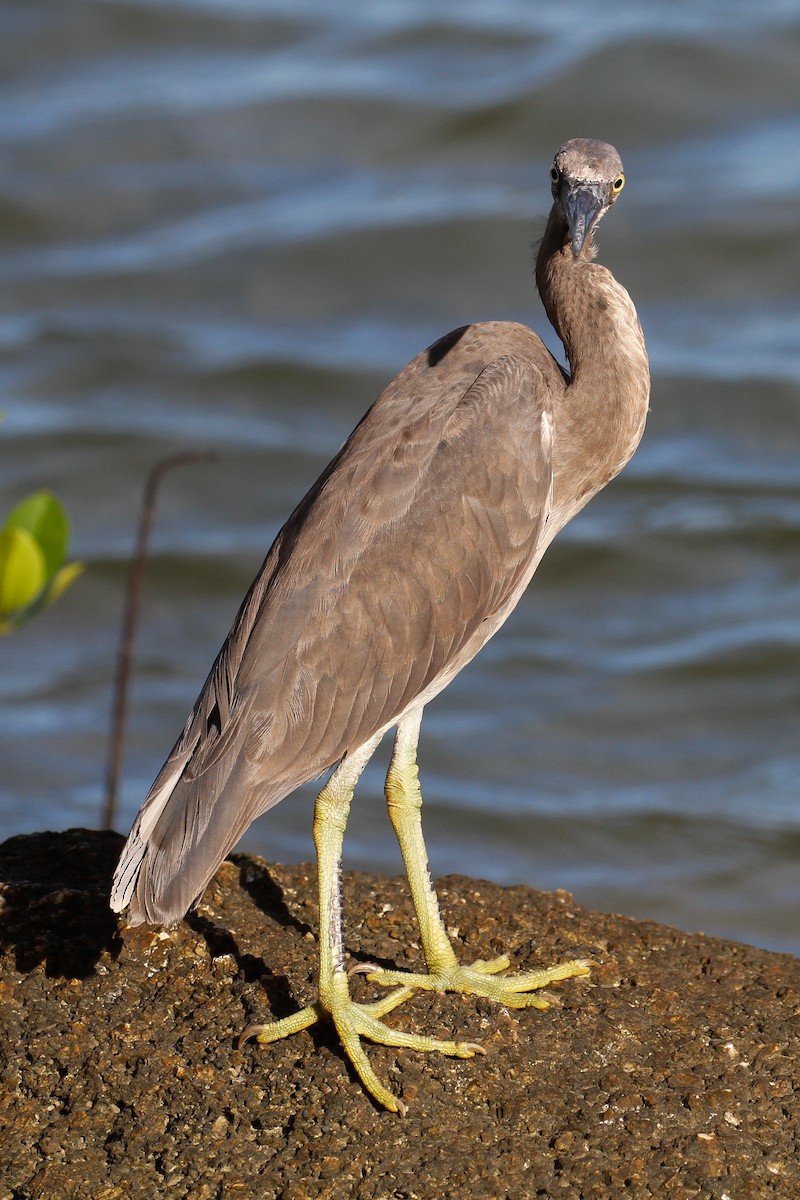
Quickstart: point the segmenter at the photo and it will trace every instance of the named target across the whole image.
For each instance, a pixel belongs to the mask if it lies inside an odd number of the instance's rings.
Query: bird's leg
[[[589,973],[590,960],[571,960],[547,969],[504,976],[497,975],[511,965],[506,955],[490,960],[479,960],[468,966],[459,965],[445,929],[431,877],[421,823],[422,799],[416,755],[422,709],[399,722],[386,783],[386,795],[390,818],[400,846],[418,920],[428,973],[421,974],[375,969],[367,977],[382,984],[486,996],[509,1006],[547,1008],[549,1003],[535,992],[558,980]]]
[[[404,1104],[381,1083],[372,1069],[361,1043],[362,1037],[384,1045],[439,1052],[456,1057],[471,1057],[483,1049],[475,1044],[440,1040],[406,1033],[385,1025],[380,1019],[413,994],[412,988],[401,986],[378,1002],[359,1005],[351,999],[345,961],[342,912],[341,859],[345,828],[355,785],[381,737],[375,737],[342,761],[317,798],[314,821],[314,840],[317,853],[320,921],[319,952],[319,999],[295,1014],[270,1024],[249,1027],[239,1040],[254,1036],[259,1043],[269,1043],[304,1029],[327,1017],[332,1019],[350,1061],[366,1088],[379,1103],[391,1111],[405,1112]]]

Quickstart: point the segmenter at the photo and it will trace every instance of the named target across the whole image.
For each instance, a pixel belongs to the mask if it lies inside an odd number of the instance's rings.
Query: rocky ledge
[[[0,1200],[127,1200],[167,1196],[199,1200],[422,1200],[550,1197],[712,1197],[716,1200],[800,1196],[800,1098],[798,1080],[800,961],[754,948],[582,909],[565,893],[546,894],[454,876],[439,882],[442,910],[464,961],[508,951],[522,969],[587,954],[601,963],[590,976],[557,985],[560,1004],[545,1011],[509,1011],[484,1000],[421,994],[397,1010],[388,1021],[432,1035],[482,1041],[487,1056],[459,1061],[380,1047],[369,1048],[376,1071],[409,1106],[405,1118],[382,1111],[365,1094],[327,1026],[268,1047],[236,1042],[247,1023],[285,1015],[314,996],[316,918],[314,868],[277,866],[240,854],[223,864],[197,912],[170,932],[124,926],[106,907],[110,878],[122,841],[117,835],[74,830],[16,837],[0,846],[3,1150],[0,1159]],[[349,873],[345,879],[348,948],[353,958],[412,968],[420,962],[413,913],[404,880]],[[364,998],[378,991],[358,975],[354,984]]]

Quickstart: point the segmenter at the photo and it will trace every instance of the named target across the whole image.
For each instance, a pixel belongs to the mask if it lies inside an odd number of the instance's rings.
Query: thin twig
[[[127,583],[116,670],[102,821],[103,829],[112,829],[115,818],[126,723],[129,684],[133,655],[134,641],[138,620],[143,579],[157,494],[163,475],[171,468],[214,460],[215,455],[211,450],[181,452],[165,458],[154,466],[147,478],[140,513],[134,555],[131,561]]]

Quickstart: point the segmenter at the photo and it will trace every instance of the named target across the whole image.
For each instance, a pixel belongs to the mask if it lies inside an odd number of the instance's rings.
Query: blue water
[[[573,891],[582,903],[799,952],[800,864],[800,113],[797,102],[800,5],[785,3],[528,3],[173,0],[102,3],[5,5],[0,17],[0,512],[33,488],[52,486],[68,505],[85,574],[58,606],[0,646],[0,834],[98,822],[122,589],[144,475],[164,455],[210,445],[218,461],[170,473],[161,494],[140,637],[118,828],[126,829],[178,730],[274,533],[385,382],[425,344],[464,321],[505,317],[529,322],[556,348],[531,282],[532,250],[548,208],[551,153],[568,136],[601,136],[621,149],[629,186],[599,235],[600,257],[628,287],[642,316],[653,365],[652,411],[645,440],[628,470],[559,537],[507,627],[427,711],[420,748],[432,868]],[[360,787],[347,843],[347,865],[396,872],[400,864],[380,797],[385,750]],[[307,788],[253,826],[242,845],[278,860],[309,859],[312,794]]]

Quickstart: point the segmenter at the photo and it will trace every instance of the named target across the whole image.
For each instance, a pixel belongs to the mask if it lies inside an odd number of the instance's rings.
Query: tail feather
[[[178,745],[160,772],[132,828],[115,872],[110,899],[111,908],[118,912],[128,908],[128,923],[172,924],[183,917],[200,896],[219,865],[257,814],[281,800],[286,791],[271,796],[255,786],[253,768],[239,747],[232,746],[228,754],[218,758],[210,769],[197,776],[193,773],[193,746],[182,748]]]
[[[112,911],[120,912],[131,903],[137,884],[149,841],[170,801],[192,755],[194,747],[188,747],[182,753],[177,745],[153,784],[132,828],[114,874],[110,900]]]

